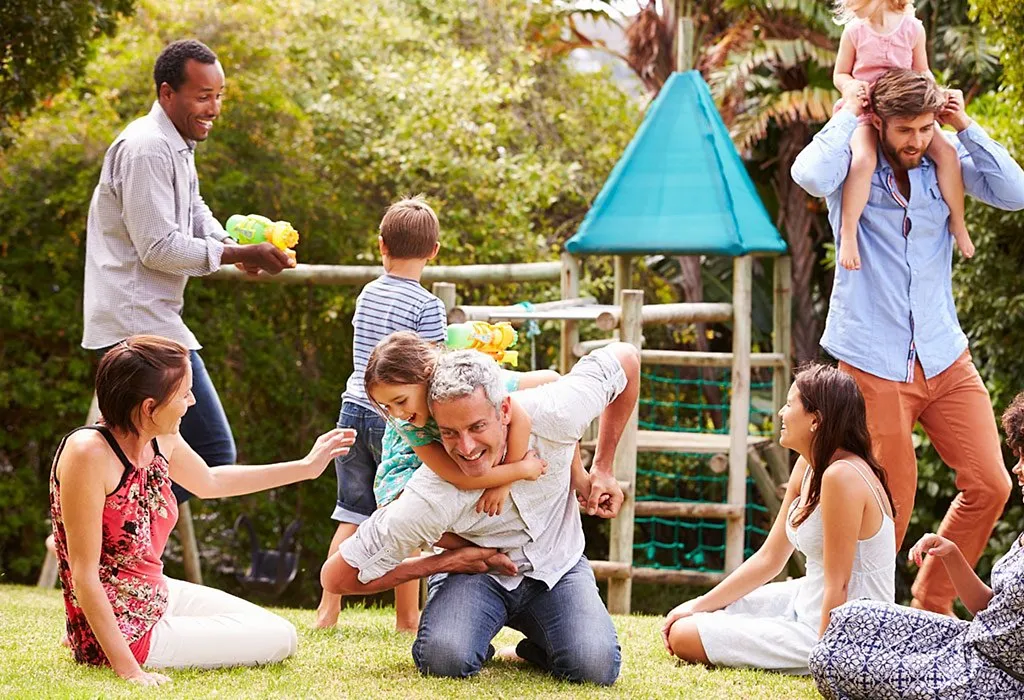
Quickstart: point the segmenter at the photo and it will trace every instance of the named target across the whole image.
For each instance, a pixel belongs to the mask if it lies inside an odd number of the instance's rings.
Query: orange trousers
[[[1012,486],[1000,449],[1000,441],[989,394],[972,362],[968,350],[948,368],[932,379],[926,379],[919,361],[915,364],[914,382],[906,383],[882,379],[840,361],[839,368],[854,377],[866,401],[867,419],[875,456],[885,470],[895,505],[897,550],[901,547],[912,514],[917,487],[917,468],[912,433],[915,423],[920,423],[943,462],[955,471],[958,492],[938,530],[938,534],[956,543],[969,563],[974,566],[982,554],[989,537],[1007,502]],[[912,588],[915,603],[926,609],[942,613],[950,613],[956,593],[941,561],[927,556]]]

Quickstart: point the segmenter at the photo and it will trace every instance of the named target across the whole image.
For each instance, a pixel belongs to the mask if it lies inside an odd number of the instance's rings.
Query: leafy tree
[[[90,42],[101,35],[113,35],[119,17],[131,15],[135,0],[76,0],[71,2],[54,0],[5,0],[0,6],[0,22],[4,35],[0,43],[0,130],[12,119],[25,114],[41,100],[48,98],[84,70],[90,56]]]
[[[254,212],[290,220],[301,233],[300,263],[371,264],[376,260],[376,227],[387,204],[404,194],[423,192],[437,208],[442,224],[441,264],[517,262],[552,258],[583,215],[639,120],[637,107],[604,75],[578,75],[563,63],[547,61],[527,38],[531,7],[512,0],[385,0],[369,3],[258,0],[186,5],[145,0],[114,37],[101,39],[83,77],[23,122],[14,145],[0,154],[0,401],[0,570],[13,580],[26,581],[42,559],[49,461],[62,434],[81,422],[89,405],[94,356],[79,348],[86,212],[105,150],[122,127],[147,111],[154,97],[149,68],[167,41],[194,35],[218,52],[228,76],[224,111],[196,157],[204,196],[217,217]],[[232,423],[242,462],[271,461],[302,455],[318,433],[334,424],[343,383],[351,369],[351,314],[358,289],[191,280],[186,292],[185,319],[204,345],[204,355]],[[194,506],[207,574],[230,562],[230,525],[241,510],[250,511],[265,542],[297,515],[302,517],[303,574],[291,600],[316,599],[316,572],[333,530],[328,519],[335,495],[335,478],[327,473],[319,481],[270,493]],[[557,284],[459,287],[466,303],[542,301],[557,295]],[[553,355],[541,336],[540,362]]]

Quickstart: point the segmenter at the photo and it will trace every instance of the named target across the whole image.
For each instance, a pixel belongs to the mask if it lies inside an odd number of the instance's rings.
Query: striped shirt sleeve
[[[445,309],[442,301],[436,297],[431,296],[424,304],[417,319],[416,326],[416,332],[427,341],[443,342],[446,338],[446,332],[447,322]]]

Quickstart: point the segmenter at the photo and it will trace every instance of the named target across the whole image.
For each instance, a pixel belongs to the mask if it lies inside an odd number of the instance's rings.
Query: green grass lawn
[[[173,682],[159,688],[139,689],[120,680],[108,669],[87,668],[74,663],[68,650],[58,644],[63,630],[63,607],[59,591],[0,585],[0,698],[97,698],[142,696],[152,698],[410,698],[628,697],[632,698],[757,699],[819,698],[811,681],[762,672],[707,669],[677,664],[666,655],[659,636],[660,618],[648,616],[615,617],[623,654],[622,674],[612,689],[559,682],[537,671],[508,663],[490,662],[474,680],[422,678],[415,669],[410,654],[412,636],[395,633],[393,609],[344,609],[337,631],[312,630],[313,611],[286,609],[277,611],[295,624],[299,631],[298,654],[281,665],[213,671],[170,671]],[[496,646],[515,643],[522,635],[506,629],[497,637]]]

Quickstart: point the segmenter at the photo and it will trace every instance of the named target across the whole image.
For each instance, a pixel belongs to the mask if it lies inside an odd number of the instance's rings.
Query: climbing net
[[[728,369],[703,370],[665,367],[655,367],[643,372],[639,413],[640,429],[706,433],[727,433],[729,424],[730,374]],[[723,572],[725,551],[725,522],[721,520],[651,517],[635,517],[634,565],[653,568],[688,569],[711,572]],[[685,453],[638,453],[636,501],[708,502],[727,503],[728,461],[720,455]],[[761,503],[752,479],[748,478],[744,556],[752,554],[762,543],[770,526],[768,510]],[[751,385],[750,433],[771,435],[773,416],[770,381],[753,381]]]

